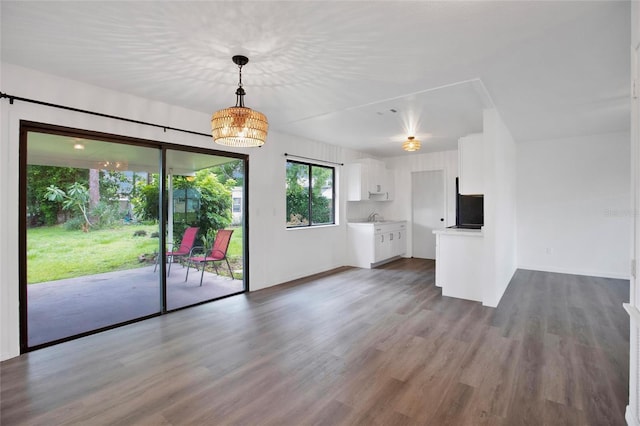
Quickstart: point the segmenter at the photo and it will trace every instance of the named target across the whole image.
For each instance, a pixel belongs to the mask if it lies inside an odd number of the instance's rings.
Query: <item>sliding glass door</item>
[[[159,169],[160,149],[97,140],[28,131],[26,143],[26,281],[28,346],[33,347],[161,312],[160,281],[157,274],[153,274],[154,255],[159,249],[158,211],[143,220],[137,220],[135,201],[139,196],[139,188]]]
[[[166,184],[168,205],[166,230],[167,252],[167,309],[171,310],[215,299],[244,291],[244,232],[242,207],[244,191],[244,161],[223,156],[174,150],[167,150],[166,158],[167,168]]]
[[[22,132],[21,145],[21,207],[23,214],[21,228],[21,347],[25,351],[136,320],[245,291],[244,254],[245,159],[203,152],[193,152],[153,143],[56,128],[51,131],[37,125]],[[230,236],[223,246],[216,238]]]

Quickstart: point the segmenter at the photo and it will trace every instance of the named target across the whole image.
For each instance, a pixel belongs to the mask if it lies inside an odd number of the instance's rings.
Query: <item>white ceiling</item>
[[[219,2],[5,1],[1,1],[1,33],[2,61],[208,113],[234,104],[238,68],[230,61],[233,54],[246,54],[251,60],[242,72],[247,105],[266,114],[274,130],[363,151],[382,157],[402,155],[401,143],[410,132],[423,141],[423,152],[455,148],[459,136],[482,130],[481,108],[496,106],[517,142],[629,130],[629,87],[630,3],[626,1],[555,1],[439,2],[371,1],[313,2],[301,1]]]

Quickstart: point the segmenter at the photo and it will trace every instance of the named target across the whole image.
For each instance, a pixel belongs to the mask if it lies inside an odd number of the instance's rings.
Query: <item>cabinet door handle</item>
[[[398,232],[398,239],[401,239],[401,232]]]
[[[382,234],[381,237],[381,243],[385,242],[384,241],[384,234]]]
[[[390,240],[393,240],[393,233],[390,233]]]

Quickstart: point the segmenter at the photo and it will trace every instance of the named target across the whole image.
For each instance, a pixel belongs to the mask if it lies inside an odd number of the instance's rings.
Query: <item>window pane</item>
[[[32,347],[133,320],[160,312],[161,277],[153,271],[159,244],[157,182],[153,182],[153,173],[159,171],[160,149],[29,131],[27,135],[27,162],[25,171],[27,181],[26,278],[26,302],[23,306],[27,317],[27,347]],[[141,205],[144,198],[147,209],[145,218],[136,207]],[[149,191],[141,193],[142,186],[149,186]]]
[[[242,160],[203,153],[167,150],[167,168],[173,172],[167,176],[169,207],[167,214],[167,309],[172,310],[244,291],[243,223],[241,210],[234,211],[234,205],[241,206],[244,186],[244,164]],[[203,261],[196,258],[211,254],[215,245],[218,261]],[[222,239],[230,233],[230,239]]]
[[[293,162],[287,162],[286,177],[286,195],[287,203],[286,214],[287,226],[291,227],[300,226],[308,226],[309,222],[309,165]]]
[[[311,166],[312,172],[312,198],[311,202],[312,220],[312,224],[327,224],[334,223],[333,206],[333,168],[317,166]]]

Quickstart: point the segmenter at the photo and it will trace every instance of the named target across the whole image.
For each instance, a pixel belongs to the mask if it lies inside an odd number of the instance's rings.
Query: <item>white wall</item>
[[[0,213],[0,360],[19,355],[18,242],[18,167],[19,123],[21,119],[140,138],[225,151],[243,152],[249,154],[249,278],[251,291],[344,265],[346,238],[345,213],[346,201],[337,206],[339,225],[315,229],[285,230],[285,152],[337,162],[346,162],[363,155],[337,147],[270,131],[265,147],[257,149],[227,149],[214,144],[210,138],[169,131],[68,111],[16,101],[13,106],[3,99],[0,103],[0,198],[3,204]],[[11,95],[40,100],[205,133],[209,132],[210,114],[194,111],[77,82],[3,63],[0,68],[2,76],[2,91]],[[337,189],[338,194],[342,189],[342,184]]]
[[[286,215],[285,173],[286,153],[336,162],[348,162],[358,155],[354,152],[342,149],[338,147],[287,135],[269,136],[269,143],[260,149],[259,155],[250,157],[250,203],[249,207],[250,229],[250,285],[252,291],[331,269],[345,265],[346,254],[346,197],[342,197],[347,184],[341,179],[344,171],[342,167],[336,167],[337,179],[340,184],[336,189],[336,196],[340,203],[336,206],[337,210],[336,214],[338,225],[332,226],[302,229],[286,229],[285,223]]]
[[[630,210],[634,213],[631,221],[630,252],[630,258],[634,260],[636,274],[630,278],[630,302],[625,308],[630,315],[630,331],[629,382],[629,403],[626,408],[625,418],[629,426],[640,426],[640,397],[639,393],[640,371],[640,312],[638,308],[640,304],[640,292],[638,291],[640,280],[638,269],[640,253],[640,123],[640,100],[637,96],[631,98],[631,114],[630,118],[631,124],[630,144],[631,172],[631,191]],[[637,85],[640,81],[640,2],[634,1],[631,5],[631,78],[636,81]]]
[[[630,199],[630,146],[628,133],[612,134],[522,143],[518,145],[517,161],[518,263],[520,268],[585,275],[619,278],[629,278],[631,218]]]
[[[386,159],[387,167],[395,171],[395,190],[394,201],[387,204],[381,203],[381,212],[386,219],[401,220],[407,220],[407,257],[412,257],[412,238],[411,220],[412,214],[411,185],[411,172],[438,170],[444,170],[445,182],[445,193],[447,209],[445,226],[455,225],[455,199],[456,193],[455,182],[458,172],[458,152],[454,150],[441,152],[407,155]]]
[[[496,109],[488,109],[483,111],[483,138],[485,155],[484,162],[484,203],[485,225],[483,229],[484,233],[485,268],[485,290],[483,294],[483,305],[496,307],[516,270],[517,260],[516,227],[516,175],[515,171],[516,153],[516,145],[508,129],[504,124]]]

